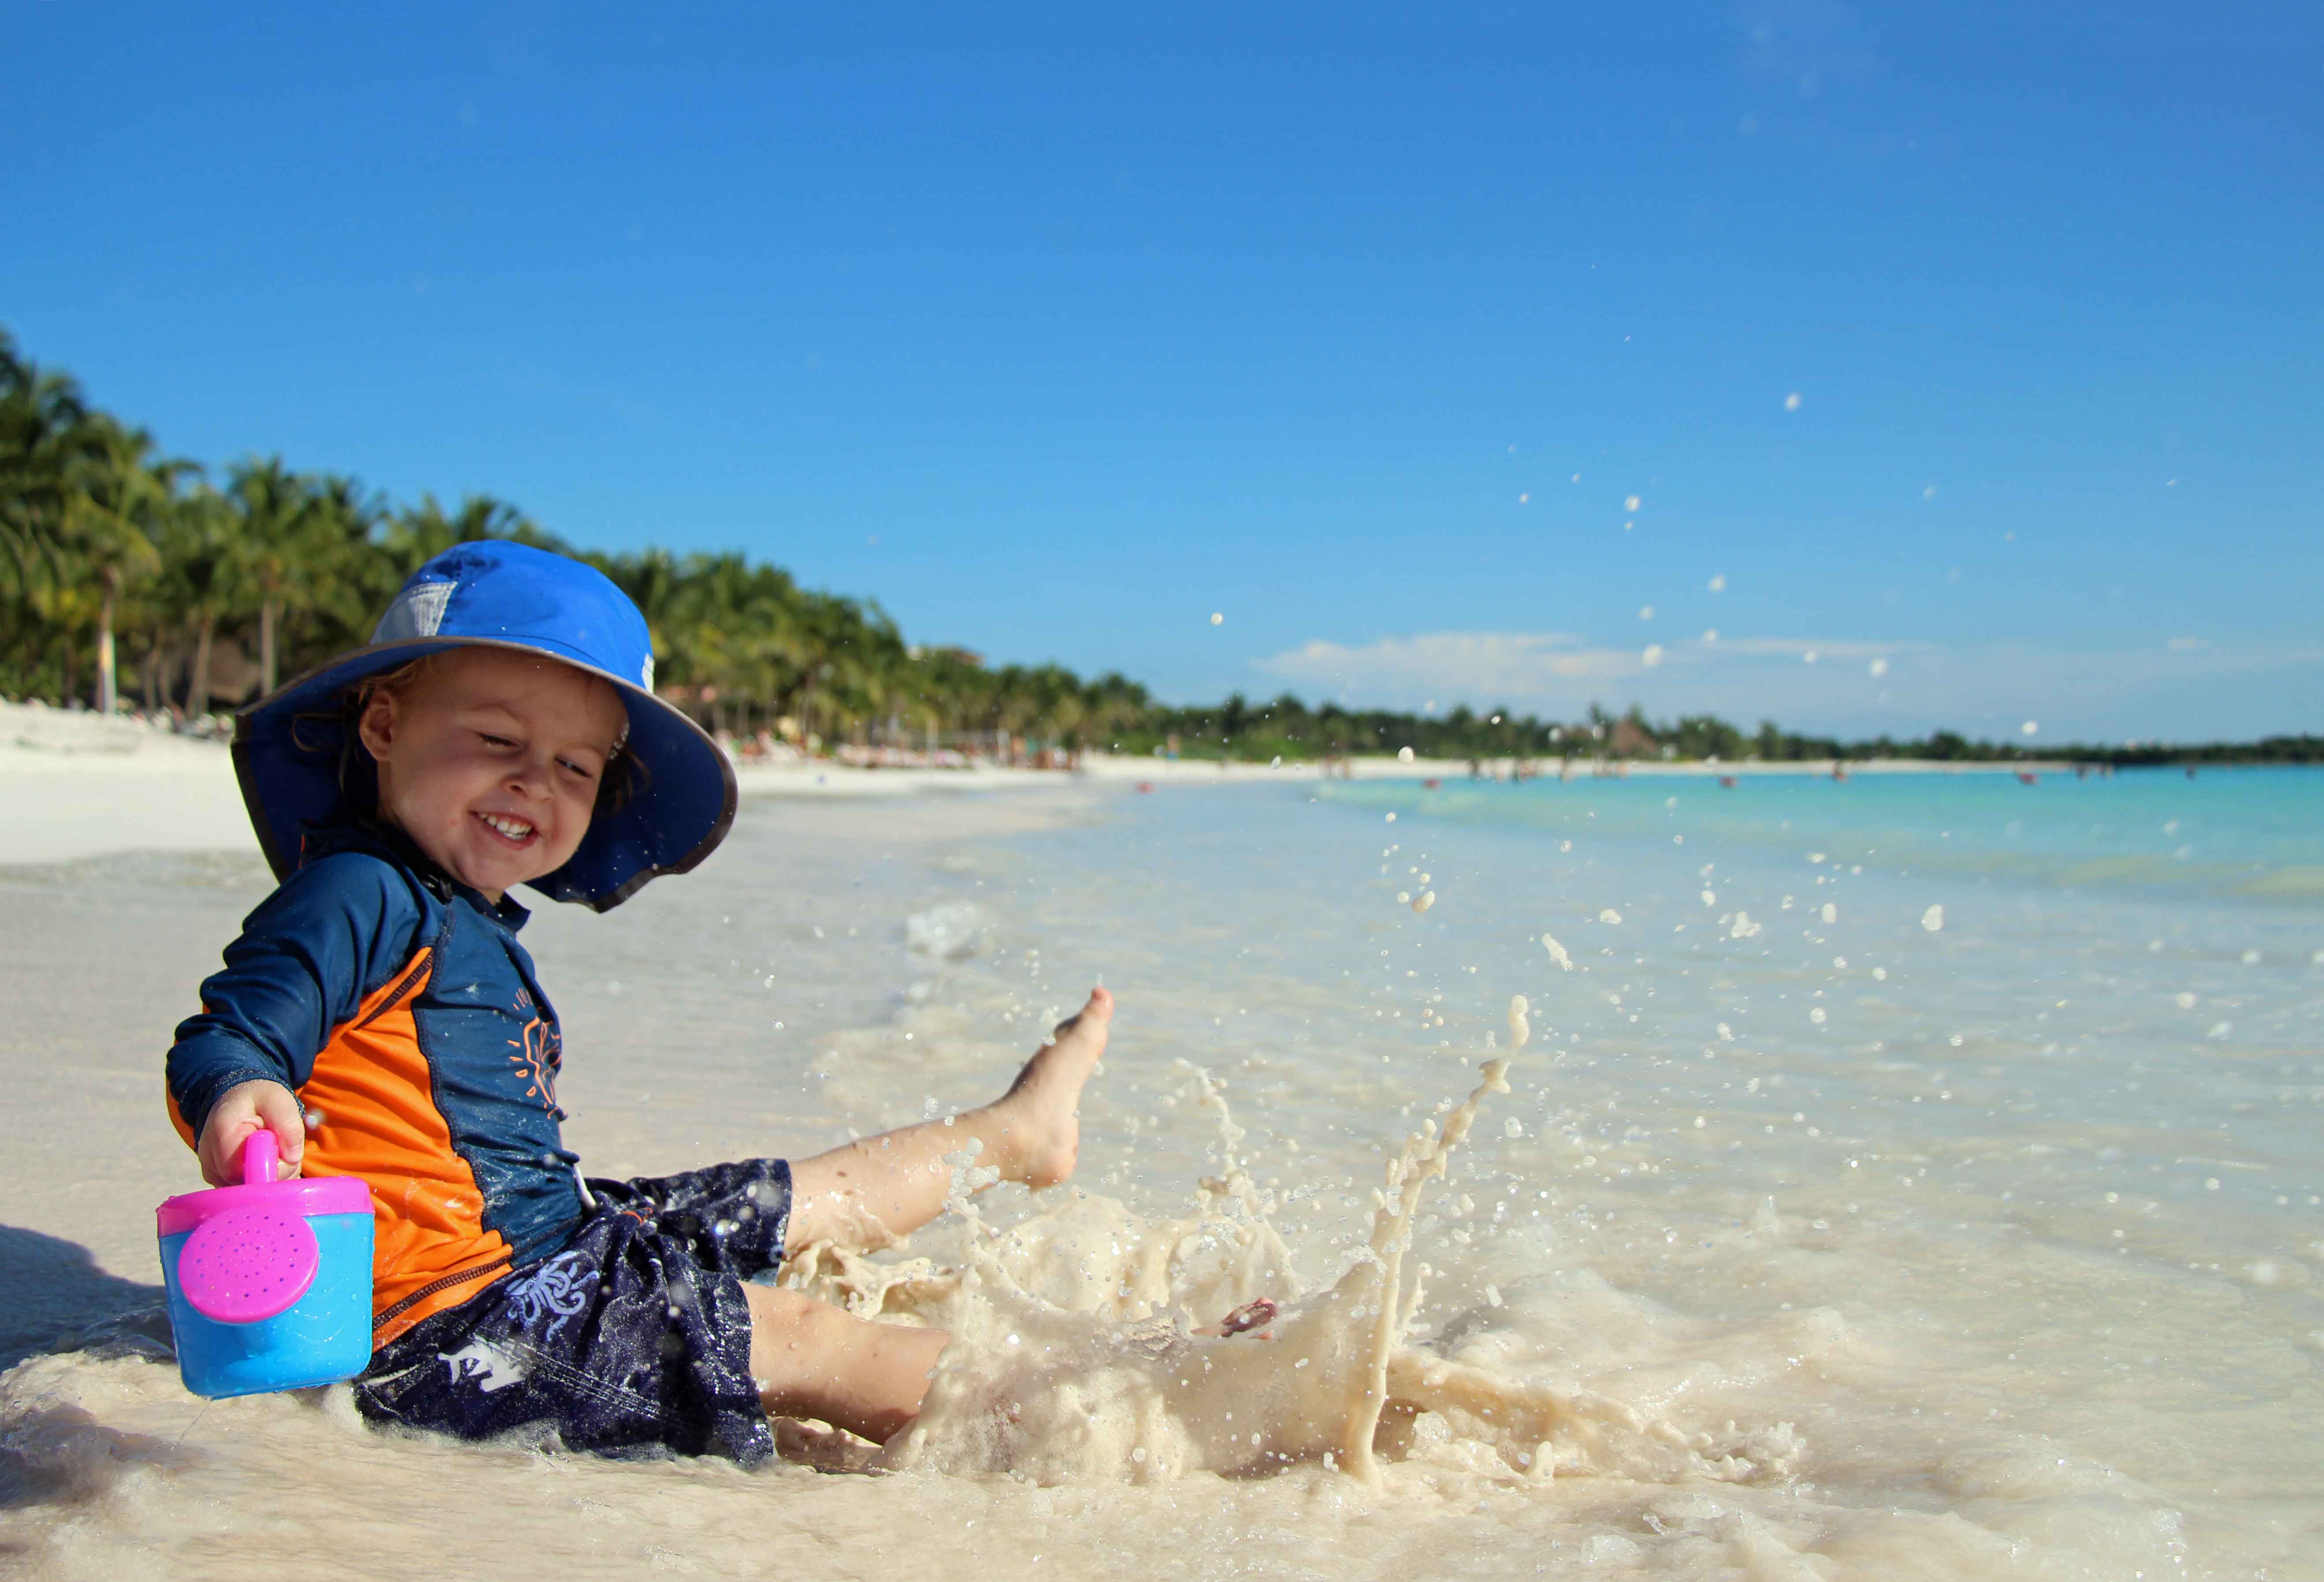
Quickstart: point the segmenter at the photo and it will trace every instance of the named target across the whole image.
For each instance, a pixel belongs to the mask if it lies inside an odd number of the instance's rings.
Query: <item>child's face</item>
[[[614,688],[567,665],[492,648],[452,650],[400,695],[375,696],[361,719],[360,738],[379,766],[380,811],[447,873],[497,902],[515,884],[552,873],[570,858],[588,829],[601,778],[628,721]]]

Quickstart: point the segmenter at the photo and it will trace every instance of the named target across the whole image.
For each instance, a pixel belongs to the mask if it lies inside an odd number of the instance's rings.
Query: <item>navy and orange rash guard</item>
[[[300,866],[246,920],[220,971],[202,985],[202,1012],[180,1025],[166,1067],[171,1120],[190,1146],[222,1094],[254,1078],[284,1083],[323,1118],[307,1142],[304,1173],[360,1176],[370,1185],[375,1218],[374,1346],[558,1249],[584,1217],[574,1155],[562,1147],[554,1087],[562,1050],[556,1017],[515,935],[529,914],[511,900],[497,904],[440,874],[390,831],[339,829],[309,847]]]

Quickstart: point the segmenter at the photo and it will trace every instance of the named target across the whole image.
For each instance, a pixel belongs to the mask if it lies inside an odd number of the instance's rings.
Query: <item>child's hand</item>
[[[281,1178],[296,1177],[303,1155],[305,1124],[301,1105],[289,1088],[278,1082],[262,1079],[244,1082],[227,1090],[212,1107],[199,1140],[198,1155],[203,1179],[213,1186],[242,1185],[241,1152],[244,1143],[263,1125],[273,1133],[280,1151]]]

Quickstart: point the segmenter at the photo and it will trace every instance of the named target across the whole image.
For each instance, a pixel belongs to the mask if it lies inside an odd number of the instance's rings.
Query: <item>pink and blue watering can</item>
[[[352,1378],[371,1357],[373,1214],[368,1185],[353,1176],[276,1180],[280,1147],[272,1132],[261,1126],[243,1145],[243,1184],[171,1197],[156,1210],[160,1254],[181,1376],[189,1391],[215,1398],[313,1386]]]

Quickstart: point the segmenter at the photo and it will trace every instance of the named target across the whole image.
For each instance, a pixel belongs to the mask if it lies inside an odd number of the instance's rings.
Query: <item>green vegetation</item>
[[[653,632],[660,689],[715,729],[919,746],[932,737],[1014,756],[1031,744],[1263,762],[1412,750],[1425,758],[1539,760],[1572,756],[1803,761],[1909,756],[1962,761],[2070,757],[2126,765],[2187,762],[2324,762],[2324,737],[2278,737],[2253,745],[2110,749],[1979,744],[1943,731],[1923,741],[1847,742],[1791,734],[1766,721],[1751,735],[1710,715],[1651,723],[1635,708],[1618,719],[1593,705],[1584,718],[1563,722],[1462,707],[1442,717],[1306,705],[1295,697],[1170,708],[1116,672],[1087,681],[1058,665],[989,668],[961,649],[911,647],[878,604],[799,587],[786,572],[733,553],[583,553],[561,543],[508,503],[478,494],[448,510],[433,496],[393,506],[346,476],[293,471],[280,457],[245,458],[214,479],[201,465],[161,455],[151,435],[92,405],[71,378],[29,363],[0,330],[0,695],[196,717],[251,700],[289,677],[366,639],[371,620],[413,569],[456,542],[500,537],[579,554],[609,574],[641,607]]]

